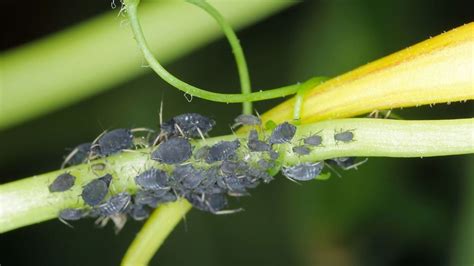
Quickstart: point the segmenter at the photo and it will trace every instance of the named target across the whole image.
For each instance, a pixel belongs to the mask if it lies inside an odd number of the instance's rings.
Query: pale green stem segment
[[[217,93],[201,89],[187,83],[179,79],[167,71],[156,59],[149,48],[140,25],[137,13],[137,5],[138,1],[126,1],[125,5],[131,28],[138,45],[150,67],[164,80],[174,87],[190,95],[204,99],[217,102],[232,103],[253,102],[288,96],[297,93],[300,84],[291,85],[279,88],[251,93],[239,94],[227,94]]]
[[[369,156],[392,157],[418,157],[439,156],[461,154],[469,154],[474,152],[474,144],[472,140],[472,133],[474,129],[474,119],[439,120],[431,121],[402,121],[383,119],[356,119],[348,119],[334,120],[299,126],[292,143],[278,145],[283,165],[290,165],[306,161],[317,161],[335,157],[352,156],[365,157]],[[167,168],[151,160],[148,153],[150,151],[144,148],[143,152],[126,152],[90,163],[104,162],[108,167],[103,171],[92,171],[90,165],[85,164],[61,170],[51,172],[9,183],[0,185],[0,232],[5,232],[17,228],[55,218],[61,209],[72,207],[83,207],[84,203],[80,197],[82,186],[94,179],[106,173],[111,173],[114,177],[111,189],[114,194],[123,191],[135,192],[137,188],[134,182],[134,178],[138,173],[151,165],[162,168]],[[293,153],[291,148],[295,145],[299,145],[301,139],[317,132],[323,137],[323,146],[315,147],[309,155],[299,156]],[[47,186],[60,174],[66,171],[77,177],[75,186],[70,191],[59,193],[50,193]],[[354,141],[347,143],[335,143],[333,137],[335,131],[346,130],[352,130],[354,134]],[[206,144],[211,145],[217,141],[235,139],[234,135],[206,139]],[[196,139],[193,143],[196,149],[205,142]],[[259,153],[251,153],[255,161],[259,159]],[[238,135],[240,139],[247,135]]]
[[[231,26],[219,12],[212,6],[204,0],[188,0],[186,1],[197,6],[201,8],[213,17],[217,22],[223,31],[232,49],[236,63],[239,75],[242,94],[251,94],[251,84],[249,76],[249,73],[245,57],[239,40],[236,35]],[[243,107],[242,114],[251,114],[253,113],[251,101],[243,102]]]
[[[303,83],[298,90],[296,95],[295,96],[295,100],[293,112],[293,123],[295,124],[299,124],[301,116],[304,99],[305,96],[307,92],[322,83],[329,79],[330,78],[324,77],[314,77]]]
[[[474,129],[474,119],[435,121],[404,121],[369,119],[345,119],[339,120],[322,122],[313,125],[299,126],[295,139],[309,136],[317,132],[323,137],[323,145],[315,149],[309,156],[296,156],[291,149],[292,145],[280,145],[279,149],[285,163],[295,164],[302,161],[315,161],[329,158],[347,156],[356,156],[351,150],[357,150],[358,156],[371,156],[372,152],[379,156],[402,157],[415,157],[445,155],[451,155],[460,153],[474,153],[473,141],[468,142],[472,146],[466,145],[466,138],[469,139],[469,131]],[[160,238],[150,237],[146,238],[138,236],[132,243],[123,260],[123,265],[147,265],[155,253],[148,252],[152,249],[157,251],[163,242]],[[153,230],[159,230],[162,217],[158,215],[156,221],[152,217],[148,220],[144,228],[140,231],[140,235],[155,235],[159,233]],[[335,143],[334,138],[334,131],[352,130],[356,139],[349,143]],[[176,204],[175,211],[181,213],[188,210]],[[167,217],[168,219],[179,222],[178,217]],[[317,179],[324,179],[329,176],[322,174]],[[459,131],[453,128],[454,124],[459,125]],[[377,133],[377,127],[383,131]],[[171,232],[162,232],[166,236]],[[145,252],[139,247],[146,247]],[[347,150],[342,154],[338,152],[343,150]],[[436,147],[439,140],[441,145]],[[166,223],[165,227],[171,229]],[[323,153],[322,157],[316,157]]]
[[[184,199],[177,200],[177,202],[159,207],[149,218],[136,237],[127,251],[121,263],[122,266],[136,266],[147,265],[156,252],[174,228],[191,208],[192,207],[190,203]]]

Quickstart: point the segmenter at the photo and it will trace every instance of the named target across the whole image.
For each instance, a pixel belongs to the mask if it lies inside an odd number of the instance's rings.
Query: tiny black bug
[[[62,220],[68,220],[72,221],[74,220],[78,220],[86,216],[86,211],[82,209],[67,208],[60,211],[58,215],[58,218]]]
[[[225,184],[228,189],[228,194],[232,196],[241,196],[248,195],[248,194],[245,187],[243,183],[244,179],[243,178],[239,179],[237,176],[233,175],[229,175],[224,178],[224,180]]]
[[[173,178],[178,182],[182,184],[184,188],[189,189],[193,189],[197,187],[204,178],[200,170],[195,169],[191,164],[184,164],[186,165],[182,165],[176,166],[172,174]]]
[[[134,202],[135,204],[146,205],[155,205],[159,198],[163,197],[163,196],[169,191],[164,189],[162,190],[151,190],[153,191],[147,190],[138,190],[134,197]]]
[[[89,156],[89,155],[91,148],[92,143],[84,143],[75,147],[66,157],[61,166],[61,168],[63,168],[67,166],[71,166],[80,164],[86,161]]]
[[[168,140],[160,144],[156,150],[152,152],[151,159],[168,164],[176,164],[181,163],[189,159],[192,155],[192,147],[189,141],[183,138],[177,137]]]
[[[147,205],[153,208],[155,208],[159,206],[161,204],[176,201],[178,197],[177,196],[173,191],[168,191],[162,195],[158,197],[153,198],[153,200],[149,203]]]
[[[267,160],[263,159],[261,159],[257,162],[259,166],[259,167],[265,171],[274,167],[275,165],[276,164],[272,161]]]
[[[55,180],[49,185],[49,191],[52,192],[63,192],[68,190],[74,185],[76,177],[68,173],[64,173],[58,176],[57,176]]]
[[[270,144],[280,144],[288,142],[290,142],[294,136],[296,132],[296,128],[295,126],[288,123],[289,122],[284,122],[276,127],[273,131],[271,135],[269,140]]]
[[[100,214],[104,216],[108,216],[120,214],[125,212],[130,202],[131,198],[130,194],[126,192],[123,192],[116,195],[112,196],[109,200],[104,203],[97,206],[97,210],[98,209]]]
[[[277,160],[279,157],[279,153],[276,151],[270,150],[269,153],[270,158],[273,160]]]
[[[334,141],[335,139],[336,143],[338,142],[342,142],[346,143],[350,142],[354,140],[354,135],[352,131],[354,130],[341,131],[343,130],[334,134]]]
[[[247,175],[254,178],[252,180],[251,178],[251,183],[255,183],[258,180],[263,180],[264,183],[268,183],[272,181],[273,179],[273,177],[264,170],[259,169],[254,167],[248,168]]]
[[[166,172],[162,170],[154,168],[151,168],[141,173],[137,176],[135,177],[135,181],[137,185],[144,189],[157,190],[168,190],[169,188],[169,178]]]
[[[302,163],[295,166],[283,168],[282,173],[287,177],[294,180],[302,181],[306,181],[314,179],[320,174],[324,166],[324,162],[317,162],[315,163]]]
[[[253,129],[249,131],[248,140],[249,141],[257,141],[259,137],[258,132],[254,129]]]
[[[164,196],[159,197],[158,202],[159,203],[164,203],[173,202],[177,200],[178,198],[176,194],[172,191],[168,191],[168,192],[163,195]]]
[[[300,145],[302,146],[296,146],[292,148],[293,152],[299,155],[306,155],[310,154],[311,151],[309,147],[305,145]]]
[[[217,184],[217,181],[222,179],[223,177],[219,174],[220,170],[219,171],[219,166],[211,166],[211,167],[204,171],[203,176],[205,176],[205,178],[200,184],[194,191],[201,193],[222,193],[226,190],[225,189]]]
[[[170,120],[166,122],[161,125],[161,129],[164,134],[170,136],[176,136],[181,135],[184,137],[200,137],[204,138],[204,135],[208,133],[212,129],[215,124],[215,121],[209,118],[199,114],[195,113],[186,113],[174,117]]]
[[[322,137],[318,135],[312,135],[314,136],[310,136],[304,139],[304,144],[314,146],[320,146],[322,143]]]
[[[196,193],[192,193],[187,195],[186,198],[194,207],[200,210],[210,212],[216,214],[220,211],[227,206],[227,199],[224,193],[207,194],[201,195]]]
[[[241,161],[232,161],[226,160],[222,162],[220,166],[220,171],[224,174],[234,174],[239,173],[243,170],[247,168],[248,166],[245,162]]]
[[[129,209],[128,212],[132,218],[133,219],[137,221],[140,221],[145,219],[148,218],[150,212],[150,208],[147,206],[139,204],[132,204]]]
[[[95,206],[102,202],[102,201],[105,197],[107,195],[109,186],[112,180],[112,176],[109,174],[107,174],[97,179],[91,181],[87,184],[84,187],[81,196],[85,203],[91,206]]]
[[[357,169],[357,166],[359,166],[363,164],[368,161],[368,158],[366,158],[366,159],[356,163],[356,157],[336,157],[338,158],[327,159],[328,163],[337,165],[344,170]]]
[[[209,151],[210,147],[206,145],[196,150],[198,151],[194,152],[194,156],[193,154],[194,159],[199,160],[205,160],[207,158]]]
[[[237,149],[241,146],[239,140],[235,140],[233,141],[221,141],[215,144],[210,148],[208,156],[206,160],[207,164],[208,163],[230,159],[234,157]]]
[[[258,134],[256,130],[251,130],[249,133],[247,145],[250,151],[258,152],[269,151],[271,150],[271,145],[263,141],[260,141],[258,138]]]
[[[255,126],[260,125],[261,125],[261,119],[253,115],[251,115],[241,114],[234,119],[235,124],[231,127],[234,128],[241,125]]]
[[[116,129],[111,131],[106,132],[101,135],[93,142],[92,146],[92,150],[95,155],[101,157],[108,156],[119,152],[125,149],[131,149],[134,147],[132,130],[128,129]]]

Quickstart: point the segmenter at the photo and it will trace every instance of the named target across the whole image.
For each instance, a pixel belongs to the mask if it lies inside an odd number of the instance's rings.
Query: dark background
[[[238,203],[247,210],[236,215],[216,216],[194,210],[187,215],[187,227],[181,222],[152,261],[154,265],[437,265],[451,265],[466,227],[461,227],[461,218],[468,214],[464,208],[465,200],[474,191],[472,162],[472,155],[417,159],[372,158],[356,171],[343,172],[343,178],[333,178],[325,182],[310,182],[300,186],[279,177],[269,185],[263,185]],[[253,87],[269,88],[304,80],[315,75],[334,76],[468,22],[473,18],[467,1],[405,1],[305,1],[238,33],[247,56]],[[0,171],[1,183],[57,169],[67,149],[94,138],[105,128],[128,127],[156,127],[158,120],[157,111],[164,90],[165,118],[184,112],[198,112],[212,117],[219,123],[212,135],[228,134],[232,118],[239,114],[241,106],[207,102],[196,98],[190,103],[156,76],[149,73],[111,90],[40,118],[1,132]],[[96,229],[92,220],[78,221],[72,230],[55,220],[0,234],[0,265],[117,265],[143,223],[130,221],[119,235],[115,235],[111,227]],[[111,9],[108,1],[50,1],[2,2],[2,49],[12,48],[62,29]],[[167,66],[169,70],[193,84],[206,88],[238,87],[238,79],[232,55],[226,41],[222,39]],[[439,119],[472,117],[472,103],[455,104],[394,111],[406,119]],[[255,104],[261,113],[281,100]]]

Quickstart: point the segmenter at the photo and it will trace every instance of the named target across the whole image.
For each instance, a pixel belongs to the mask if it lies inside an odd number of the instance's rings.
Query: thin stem
[[[156,59],[150,50],[141,28],[137,14],[137,3],[133,1],[131,2],[126,2],[126,7],[127,13],[133,33],[139,47],[143,54],[145,59],[153,70],[164,80],[174,87],[188,94],[204,99],[217,102],[232,103],[237,103],[259,101],[276,98],[288,96],[296,93],[299,87],[298,84],[286,86],[279,88],[268,90],[245,94],[227,94],[217,93],[201,89],[187,83],[179,79],[167,71]]]
[[[219,12],[212,6],[203,0],[188,0],[186,1],[199,7],[200,7],[214,18],[217,22],[223,31],[232,49],[238,70],[240,80],[241,90],[242,94],[251,94],[251,84],[247,65],[245,57],[240,42],[231,26]],[[244,101],[243,103],[243,107],[242,114],[251,114],[253,113],[251,101]]]
[[[176,202],[171,204],[161,206],[155,210],[138,234],[130,246],[122,261],[121,265],[126,266],[148,265],[149,261],[153,257],[157,250],[163,243],[169,234],[192,207],[186,200],[181,199]]]
[[[145,64],[142,57],[133,52],[137,46],[129,31],[124,28],[127,21],[118,16],[115,9],[90,19],[41,39],[13,49],[0,52],[0,90],[2,94],[0,100],[0,130],[5,129],[66,106],[122,84],[151,70],[147,67],[138,67]],[[146,29],[151,29],[155,32],[166,32],[166,36],[150,35],[147,39],[150,50],[160,51],[160,63],[168,63],[201,47],[223,35],[218,27],[209,27],[209,18],[190,8],[185,9],[180,1],[147,1],[140,4],[139,13],[142,25]],[[236,5],[229,1],[219,1],[219,9],[233,25],[236,30],[257,22],[277,12],[297,3],[297,1],[247,1],[241,5]],[[37,97],[38,88],[41,88],[42,97]],[[173,31],[165,30],[172,26]]]
[[[303,106],[304,98],[307,92],[317,86],[329,79],[330,78],[324,77],[314,77],[302,84],[301,85],[295,97],[295,102],[293,112],[293,121],[296,122],[300,122],[301,115]]]
[[[311,154],[304,156],[297,156],[290,150],[296,143],[283,144],[278,146],[278,150],[282,155],[283,164],[288,165],[305,161],[317,161],[335,157],[352,156],[423,157],[474,153],[474,144],[470,141],[474,127],[474,119],[441,120],[437,121],[402,121],[375,119],[341,119],[299,126],[294,139],[296,141],[313,133],[321,131],[323,139],[323,146],[315,148]],[[0,232],[5,232],[17,228],[55,218],[61,209],[71,207],[83,207],[84,205],[80,197],[82,185],[105,173],[111,173],[114,177],[112,189],[114,194],[125,190],[133,194],[137,189],[134,179],[138,172],[152,165],[159,168],[164,167],[149,159],[149,149],[145,149],[140,152],[125,152],[119,155],[92,162],[104,162],[108,167],[102,172],[93,172],[87,164],[47,173],[5,184],[0,186]],[[48,192],[48,186],[56,176],[66,171],[77,177],[75,186],[69,191],[61,193],[52,193]],[[335,143],[333,139],[334,132],[341,129],[346,130],[353,129],[355,141],[348,143]],[[206,139],[206,144],[211,145],[217,141],[235,139],[235,135],[228,135],[214,138]],[[202,145],[203,141],[196,141],[192,143],[197,148]],[[256,161],[260,158],[256,152],[251,159]],[[245,134],[238,137],[246,138]]]

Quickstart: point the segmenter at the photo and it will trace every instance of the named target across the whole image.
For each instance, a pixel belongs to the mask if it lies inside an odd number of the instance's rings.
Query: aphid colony
[[[78,145],[66,158],[62,166],[70,166],[88,162],[95,159],[138,148],[151,147],[150,159],[156,163],[136,174],[134,181],[139,189],[134,196],[125,191],[114,195],[108,190],[115,178],[110,174],[105,174],[83,185],[81,197],[87,207],[83,209],[64,209],[58,214],[61,220],[77,220],[84,217],[94,217],[106,222],[110,217],[119,229],[127,215],[136,220],[142,220],[148,217],[151,210],[162,204],[175,201],[179,198],[185,198],[197,209],[217,214],[236,212],[241,209],[226,209],[228,204],[228,196],[237,197],[249,195],[248,190],[256,187],[261,183],[268,183],[273,180],[273,175],[282,167],[282,172],[287,178],[297,181],[308,181],[316,178],[328,163],[337,165],[344,169],[348,169],[356,165],[353,158],[335,158],[327,161],[301,163],[293,166],[281,166],[278,144],[292,143],[297,127],[287,122],[276,126],[268,137],[265,132],[256,130],[262,125],[260,119],[252,115],[241,115],[236,118],[234,126],[243,125],[253,127],[249,132],[248,137],[229,141],[220,141],[211,145],[205,145],[195,149],[189,140],[193,138],[205,138],[215,125],[215,121],[199,114],[189,113],[176,116],[161,125],[161,132],[157,135],[150,129],[117,129],[101,134],[94,142]],[[323,138],[317,132],[298,141],[301,145],[293,145],[292,152],[300,156],[311,154],[313,148],[323,145]],[[64,192],[72,188],[76,178],[67,171],[57,177],[49,186],[50,193]],[[334,134],[335,144],[353,141],[355,134],[351,131],[341,131]],[[137,138],[134,134],[139,131],[147,132],[146,137]]]

